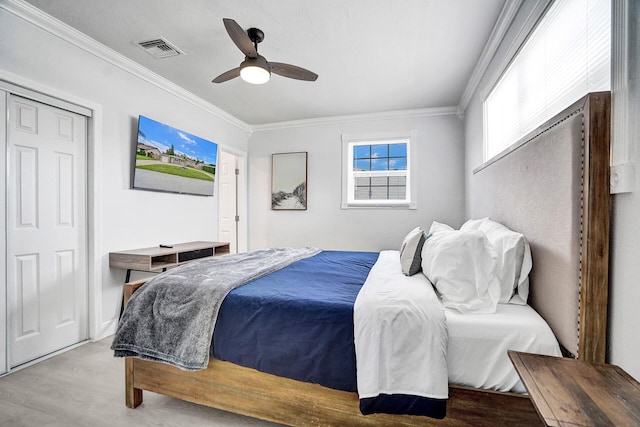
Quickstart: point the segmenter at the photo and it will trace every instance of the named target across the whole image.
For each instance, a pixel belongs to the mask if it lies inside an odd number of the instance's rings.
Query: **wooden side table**
[[[509,357],[528,392],[531,400],[539,415],[547,426],[640,426],[640,384],[622,369],[614,365],[592,363],[569,358],[556,357],[509,351]]]

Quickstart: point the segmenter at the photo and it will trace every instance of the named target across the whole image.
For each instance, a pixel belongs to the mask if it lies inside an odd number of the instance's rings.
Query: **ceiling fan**
[[[227,18],[223,18],[224,25],[231,39],[236,45],[245,55],[245,59],[238,67],[225,72],[213,79],[212,83],[221,83],[230,80],[239,76],[244,80],[250,83],[259,84],[265,83],[269,80],[271,73],[294,79],[309,81],[315,81],[318,77],[318,75],[308,70],[294,65],[277,62],[269,62],[257,52],[257,45],[264,40],[264,33],[260,29],[254,28],[250,28],[245,32],[235,20]]]

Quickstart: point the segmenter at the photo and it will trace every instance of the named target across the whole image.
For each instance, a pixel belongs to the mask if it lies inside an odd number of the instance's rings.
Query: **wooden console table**
[[[528,392],[531,400],[539,415],[547,426],[640,426],[640,384],[618,366],[606,364],[597,364],[569,358],[556,357],[509,351],[509,357]]]
[[[215,242],[195,241],[186,243],[176,244],[169,247],[153,247],[114,252],[109,253],[109,266],[113,268],[118,268],[127,270],[125,281],[129,283],[131,270],[153,272],[157,273],[181,264],[203,258],[230,253],[230,246],[228,242]]]
[[[157,273],[165,271],[168,268],[189,262],[213,256],[226,254],[230,253],[230,244],[227,242],[217,242],[196,241],[166,246],[161,246],[114,252],[109,253],[109,266],[113,268],[126,269],[125,284],[130,282],[131,270]],[[120,307],[120,317],[124,309],[124,294],[123,301]]]

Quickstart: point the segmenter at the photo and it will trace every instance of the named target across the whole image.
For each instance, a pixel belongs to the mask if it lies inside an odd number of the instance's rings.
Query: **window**
[[[411,168],[412,146],[411,142],[412,134],[369,138],[363,137],[355,138],[343,134],[343,158],[344,162],[342,207],[402,207],[415,209],[415,194]]]
[[[550,7],[485,100],[484,107],[485,148],[484,157],[485,161],[495,156],[578,99],[590,92],[611,89],[611,0],[557,0]]]

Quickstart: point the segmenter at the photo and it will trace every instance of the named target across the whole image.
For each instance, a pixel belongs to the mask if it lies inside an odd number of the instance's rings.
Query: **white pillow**
[[[409,232],[403,240],[400,250],[400,260],[402,272],[407,276],[411,276],[421,271],[421,254],[424,243],[426,239],[423,230],[419,227],[417,227]]]
[[[478,230],[484,233],[493,247],[498,257],[498,261],[496,273],[501,283],[500,303],[511,303],[523,305],[527,302],[529,291],[529,281],[528,276],[532,267],[532,261],[530,247],[524,235],[513,231],[503,225],[488,218],[472,219],[462,225],[461,230]]]
[[[446,224],[433,221],[429,231],[429,235],[433,235],[437,233],[442,232],[454,231],[454,229],[450,226]]]
[[[447,230],[439,229],[425,242],[422,253],[422,271],[439,292],[444,306],[465,313],[495,313],[500,295],[500,284],[495,273],[497,257],[485,234],[476,230],[463,231]]]

